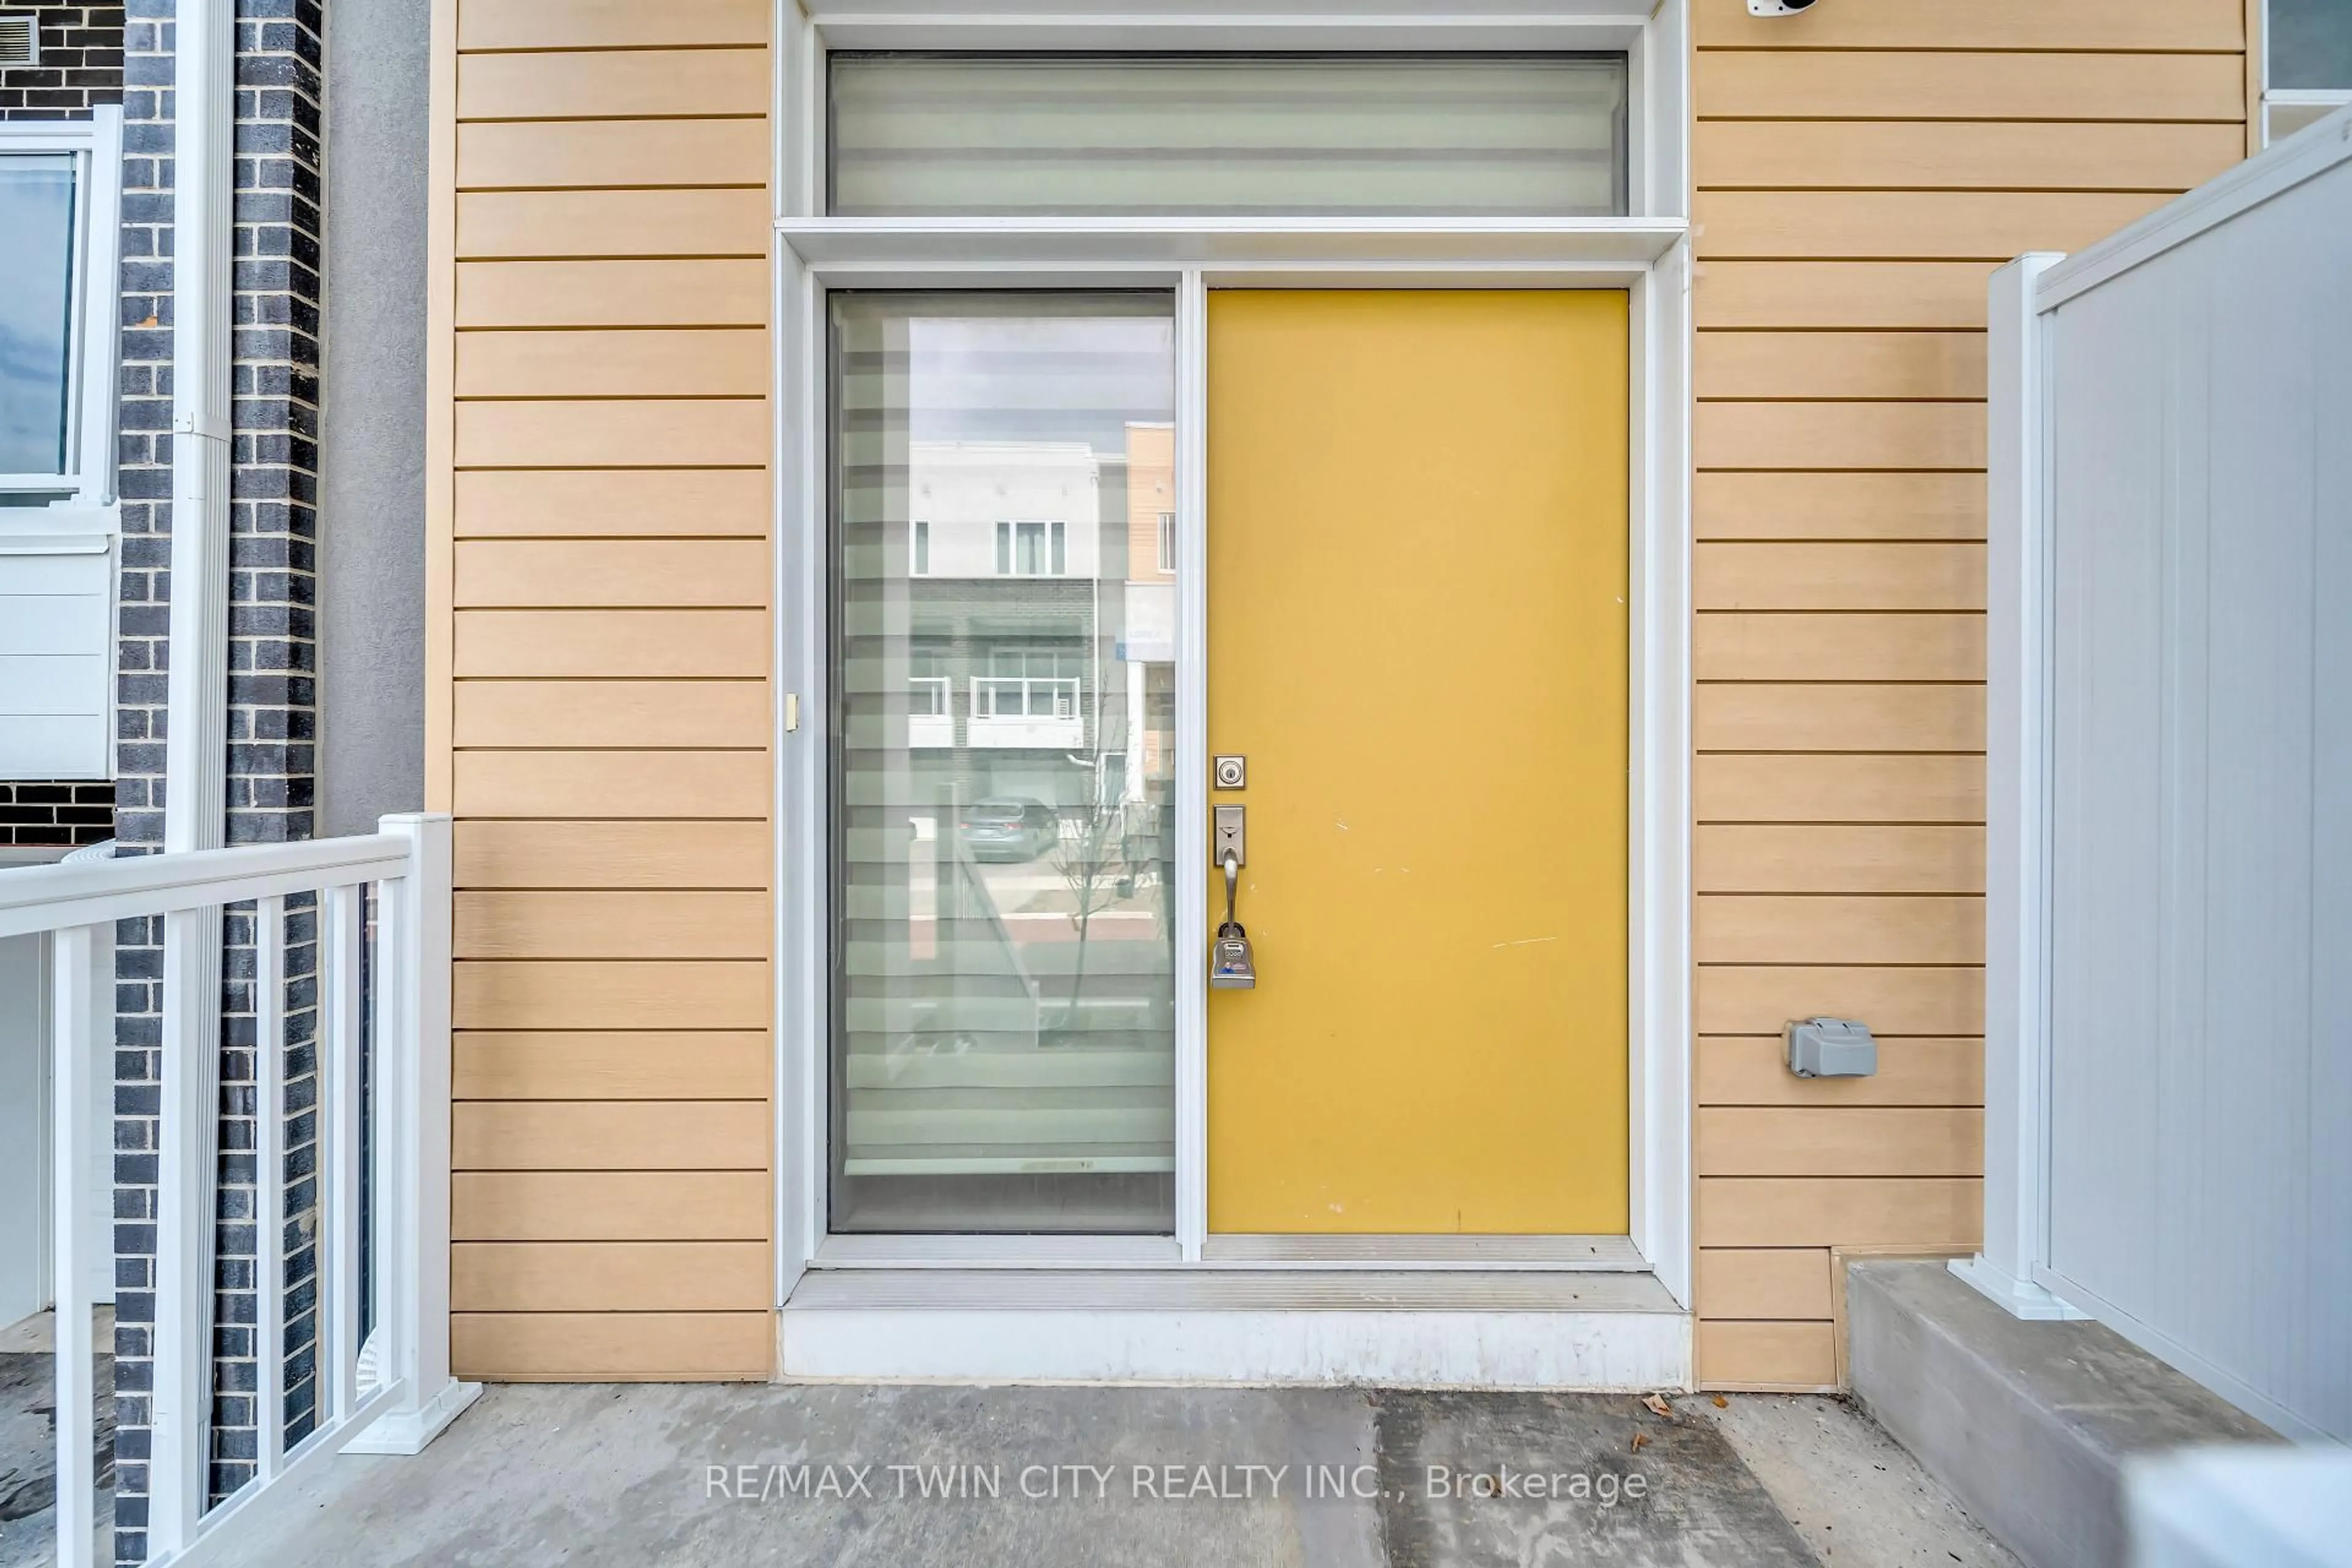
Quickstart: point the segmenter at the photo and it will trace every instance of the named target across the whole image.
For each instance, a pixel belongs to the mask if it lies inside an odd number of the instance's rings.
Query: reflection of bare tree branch
[[[1070,916],[1077,931],[1078,947],[1068,1005],[1061,1026],[1073,1029],[1086,977],[1088,936],[1092,917],[1118,901],[1122,879],[1114,873],[1124,867],[1123,843],[1124,812],[1119,805],[1097,803],[1090,807],[1082,833],[1075,838],[1063,837],[1052,857],[1053,867],[1071,893],[1074,904]],[[1116,838],[1121,845],[1121,855],[1115,859],[1110,851]]]

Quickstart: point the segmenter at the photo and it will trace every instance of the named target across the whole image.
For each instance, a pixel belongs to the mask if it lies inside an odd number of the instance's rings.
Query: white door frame
[[[825,294],[832,288],[1165,288],[1174,291],[1178,342],[1179,756],[1205,758],[1205,309],[1207,289],[1223,287],[1580,287],[1626,289],[1630,299],[1629,998],[1630,1236],[1603,1267],[1646,1268],[1686,1310],[1692,1300],[1689,874],[1690,366],[1686,0],[1647,7],[1500,0],[1476,19],[1442,18],[1429,1],[1338,0],[1278,15],[1179,13],[1169,0],[1064,0],[1047,15],[999,16],[951,0],[836,0],[807,15],[778,0],[774,142],[775,666],[782,715],[775,803],[778,1301],[810,1267],[1269,1267],[1266,1258],[1205,1258],[1205,890],[1202,878],[1178,879],[1177,987],[1177,1219],[1174,1237],[826,1237],[828,962]],[[822,216],[824,57],[829,48],[1231,49],[1622,49],[1631,58],[1631,217],[1541,220],[914,219]],[[1415,1258],[1319,1258],[1311,1266],[1561,1268],[1539,1248],[1515,1258],[1507,1246],[1475,1258],[1437,1249]],[[1179,770],[1177,862],[1206,863],[1206,770]]]

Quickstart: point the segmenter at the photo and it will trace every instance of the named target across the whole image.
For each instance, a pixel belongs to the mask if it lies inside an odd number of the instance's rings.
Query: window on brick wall
[[[47,504],[57,500],[96,505],[110,499],[115,237],[120,178],[120,110],[109,106],[86,120],[0,123],[0,505]]]
[[[78,158],[65,153],[24,153],[0,155],[0,275],[8,284],[0,293],[0,474],[60,476],[68,471],[74,384],[72,315],[76,256]]]
[[[116,228],[120,176],[120,110],[108,105],[82,121],[0,123],[0,781],[104,780],[111,773],[113,605],[118,531],[112,478]]]

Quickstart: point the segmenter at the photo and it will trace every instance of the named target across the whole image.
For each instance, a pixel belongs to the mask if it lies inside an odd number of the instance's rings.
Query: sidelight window
[[[1167,589],[1130,582],[1130,495],[1171,494],[1167,437],[1174,409],[1174,304],[1168,293],[836,293],[831,297],[834,688],[830,1227],[834,1232],[1169,1233],[1174,1228],[1174,984],[1170,844],[1155,825],[1172,808],[1172,714],[1147,696],[1169,686],[1173,654],[1139,600]]]

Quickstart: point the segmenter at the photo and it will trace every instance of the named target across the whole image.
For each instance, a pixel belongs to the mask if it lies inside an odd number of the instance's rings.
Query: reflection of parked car
[[[1054,809],[1033,799],[996,798],[978,802],[964,812],[960,829],[964,845],[976,859],[1027,860],[1040,857],[1059,842],[1059,816]]]

